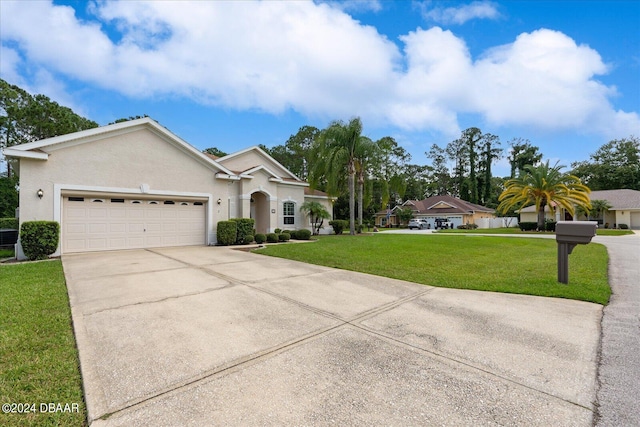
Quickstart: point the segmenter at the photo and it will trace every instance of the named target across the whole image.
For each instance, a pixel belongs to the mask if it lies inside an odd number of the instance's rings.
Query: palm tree
[[[361,227],[363,223],[364,190],[365,176],[368,174],[371,167],[378,159],[379,149],[378,144],[374,143],[371,139],[362,136],[356,148],[356,168],[358,191],[358,223]]]
[[[591,200],[591,209],[580,209],[585,215],[588,219],[592,218],[599,219],[603,219],[602,214],[613,206],[607,202],[609,201],[596,199],[597,200]]]
[[[555,215],[555,208],[560,206],[574,216],[576,206],[591,210],[591,205],[589,197],[590,189],[586,186],[576,176],[560,172],[563,167],[557,163],[552,168],[548,161],[537,166],[526,165],[521,174],[516,178],[508,180],[505,184],[505,189],[499,197],[499,203],[498,210],[505,213],[510,209],[515,207],[519,209],[534,202],[538,214],[537,225],[539,231],[544,230],[544,215],[545,207],[548,206],[551,212]]]
[[[322,226],[324,219],[328,219],[332,216],[330,214],[321,203],[314,201],[306,201],[301,205],[300,210],[308,215],[309,215],[311,224],[312,224],[313,235],[318,235],[319,231]]]
[[[362,125],[359,118],[354,118],[346,124],[341,121],[332,122],[321,134],[314,156],[317,160],[314,173],[315,177],[312,181],[316,181],[321,174],[326,180],[328,194],[335,194],[346,170],[349,196],[350,226],[350,234],[355,235],[355,179],[358,158],[362,157],[363,145],[368,144],[369,139],[361,135],[362,131]]]

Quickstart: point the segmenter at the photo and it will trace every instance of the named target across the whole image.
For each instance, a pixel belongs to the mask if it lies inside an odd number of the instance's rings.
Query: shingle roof
[[[415,211],[423,214],[428,213],[465,214],[471,214],[475,212],[482,212],[493,213],[494,209],[489,208],[476,204],[471,203],[448,195],[443,195],[439,196],[433,196],[420,201],[414,200],[405,202],[405,206],[410,207]],[[433,207],[443,203],[450,206],[449,208],[435,208]]]
[[[606,200],[613,207],[609,210],[640,209],[640,191],[628,189],[618,189],[616,190],[601,190],[593,191],[589,194],[590,200]],[[535,212],[535,206],[534,205],[523,208],[520,212]]]

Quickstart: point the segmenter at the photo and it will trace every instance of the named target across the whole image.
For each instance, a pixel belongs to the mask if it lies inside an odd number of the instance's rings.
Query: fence
[[[502,228],[510,227],[514,227],[518,226],[518,217],[500,217],[498,218],[481,218],[476,220],[475,222],[479,229]]]

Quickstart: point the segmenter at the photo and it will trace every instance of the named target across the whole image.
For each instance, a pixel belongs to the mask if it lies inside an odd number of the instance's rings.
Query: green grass
[[[275,245],[256,251],[263,254],[348,270],[362,272],[434,286],[568,298],[606,304],[611,293],[607,276],[608,255],[604,246],[596,244],[582,245],[575,248],[570,258],[569,285],[557,283],[557,246],[554,240],[517,238],[492,236],[438,235],[397,235],[380,233],[375,235],[345,236],[321,236],[316,243],[304,244]]]
[[[0,413],[0,425],[23,426],[86,426],[86,414],[75,339],[73,334],[66,285],[60,260],[32,263],[0,265],[0,389],[1,403],[27,403],[36,405],[36,413]],[[71,413],[40,413],[40,403],[78,404],[79,412]]]
[[[0,259],[9,258],[14,257],[14,250],[12,249],[0,249]]]
[[[533,231],[522,231],[518,228],[509,228],[479,229],[472,230],[452,229],[442,230],[438,230],[438,233],[449,234],[540,234],[539,232]],[[635,234],[630,230],[608,229],[597,229],[597,236],[618,236]],[[552,232],[546,232],[542,234],[552,235]]]

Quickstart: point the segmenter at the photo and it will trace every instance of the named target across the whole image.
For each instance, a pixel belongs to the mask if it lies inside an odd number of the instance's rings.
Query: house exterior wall
[[[210,241],[216,237],[214,227],[218,220],[226,219],[227,183],[214,179],[215,171],[164,140],[152,131],[142,129],[137,131],[61,148],[50,147],[48,160],[21,159],[20,166],[21,183],[20,202],[20,222],[35,220],[55,220],[61,222],[61,194],[71,190],[77,193],[92,191],[109,194],[156,194],[168,197],[175,196],[195,197],[205,199],[208,204],[207,227]],[[39,188],[45,195],[40,200],[36,194]],[[216,202],[219,197],[222,202],[220,207]]]

